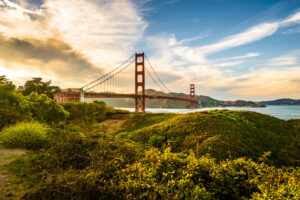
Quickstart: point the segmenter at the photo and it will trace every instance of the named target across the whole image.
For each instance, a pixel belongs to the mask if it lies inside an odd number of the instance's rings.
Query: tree
[[[43,82],[42,80],[43,79],[38,77],[36,78],[31,79],[33,80],[29,80],[25,83],[24,88],[23,95],[28,96],[26,95],[30,95],[33,92],[35,92],[39,94],[44,94],[48,96],[48,97],[53,99],[55,94],[61,91],[59,87],[57,86],[52,86],[52,81]]]
[[[3,76],[0,76],[0,84],[5,85],[6,85],[8,89],[12,91],[15,90],[16,86],[10,81],[7,79],[5,75],[1,75]]]
[[[56,123],[65,122],[65,121],[69,115],[69,114],[62,106],[57,104],[54,100],[48,97],[44,94],[38,95],[37,93],[33,92],[28,96],[26,98],[30,104],[30,110],[33,118],[38,121],[40,122],[44,122],[49,124]]]

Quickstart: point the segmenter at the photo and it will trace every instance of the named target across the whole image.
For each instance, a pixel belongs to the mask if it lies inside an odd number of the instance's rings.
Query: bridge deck
[[[91,92],[88,92],[84,93],[84,98],[131,98],[135,99],[137,96],[141,96],[143,95],[128,94],[108,93],[101,93]],[[55,95],[55,99],[58,103],[75,102],[80,102],[80,93],[78,92],[61,92]],[[147,95],[147,94],[143,96],[148,99],[167,99],[192,102],[198,102],[194,99],[187,98],[181,97],[172,96],[164,95]]]

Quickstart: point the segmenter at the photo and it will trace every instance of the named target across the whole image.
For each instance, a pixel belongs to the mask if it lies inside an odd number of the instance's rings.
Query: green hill
[[[300,98],[299,100],[286,98],[282,98],[284,99],[280,99],[269,101],[263,101],[259,102],[260,104],[267,105],[300,105]]]
[[[120,133],[118,137],[126,138],[162,149],[170,145],[172,152],[187,152],[192,149],[198,155],[210,154],[211,156],[220,160],[222,159],[244,157],[252,158],[256,160],[266,152],[271,152],[271,158],[276,164],[281,165],[287,163],[294,164],[299,158],[299,147],[296,143],[294,138],[299,137],[299,128],[300,120],[286,121],[278,119],[274,117],[253,112],[241,111],[215,110],[202,112],[192,113],[181,115],[177,115],[163,122],[144,127],[137,130],[133,127]],[[293,154],[293,159],[287,160],[289,154]]]

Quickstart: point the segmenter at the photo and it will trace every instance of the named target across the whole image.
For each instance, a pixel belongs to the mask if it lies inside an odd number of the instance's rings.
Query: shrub
[[[69,103],[63,104],[63,106],[70,114],[69,118],[68,119],[73,122],[79,123],[90,124],[94,122],[100,122],[106,119],[107,118],[106,114],[107,110],[107,108],[104,102],[97,102],[97,101],[93,103]]]
[[[0,108],[12,111],[31,116],[36,120],[45,123],[51,124],[55,123],[56,124],[61,122],[65,122],[66,119],[69,113],[65,111],[63,107],[57,104],[56,102],[45,95],[44,94],[40,95],[34,92],[27,96],[26,97],[21,94],[19,94],[12,90],[10,86],[6,84],[0,84]]]
[[[10,85],[6,84],[0,84],[0,108],[16,111],[22,114],[30,114],[30,105],[27,99],[21,94],[15,93],[12,89]]]
[[[49,149],[49,152],[51,156],[48,163],[49,166],[58,167],[63,168],[61,169],[66,169],[70,167],[77,169],[81,169],[85,167],[89,164],[91,159],[90,152],[91,151],[97,146],[97,141],[93,140],[87,136],[82,133],[78,132],[73,132],[68,134],[64,137],[58,139],[54,145]]]
[[[263,163],[259,163],[243,158],[232,160],[226,160],[219,162],[207,155],[197,159],[192,153],[189,155],[181,153],[171,153],[169,148],[162,152],[155,149],[150,149],[146,151],[140,151],[135,144],[118,141],[103,141],[98,148],[91,152],[91,159],[89,164],[83,168],[74,168],[70,167],[64,171],[58,170],[54,173],[44,172],[44,178],[36,185],[25,191],[23,198],[26,199],[208,199],[270,199],[299,199],[299,168],[279,168],[271,167]],[[38,172],[45,171],[45,168],[41,168]],[[36,171],[31,172],[27,171],[33,175]],[[77,163],[82,162],[79,159]]]
[[[28,120],[30,119],[30,116],[21,114],[18,112],[10,110],[0,108],[0,131],[6,126],[15,124],[15,123]]]
[[[47,134],[50,129],[46,125],[35,122],[30,122],[26,123],[22,122],[12,126],[4,128],[0,134],[0,140],[3,145],[8,148],[18,148],[33,149],[37,149],[49,144],[49,140]]]
[[[59,105],[52,99],[43,94],[41,95],[36,94],[38,93],[31,93],[30,95],[26,97],[30,103],[30,109],[33,118],[41,122],[50,124],[54,123],[56,124],[61,122],[65,122],[65,121],[69,114],[63,107]]]

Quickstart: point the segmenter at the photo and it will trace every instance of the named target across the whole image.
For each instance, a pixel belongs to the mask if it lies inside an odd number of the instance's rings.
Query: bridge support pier
[[[141,112],[145,113],[145,72],[144,57],[144,53],[136,53],[135,56],[135,96],[136,94],[135,101],[135,112]]]
[[[194,101],[191,101],[190,103],[190,107],[191,109],[195,109],[196,108],[195,95],[195,85],[194,84],[190,84],[190,99]]]
[[[84,93],[83,89],[80,89],[80,102],[84,103],[85,99],[84,98]]]

